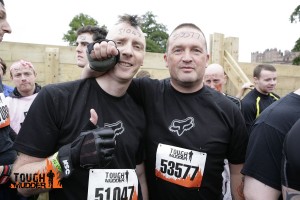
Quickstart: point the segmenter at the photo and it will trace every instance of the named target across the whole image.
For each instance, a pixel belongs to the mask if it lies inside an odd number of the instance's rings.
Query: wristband
[[[58,152],[57,152],[52,156],[52,160],[51,161],[54,167],[60,172],[62,172],[61,166],[57,158]]]

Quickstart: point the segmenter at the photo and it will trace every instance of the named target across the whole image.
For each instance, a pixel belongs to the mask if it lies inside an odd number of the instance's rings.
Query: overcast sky
[[[299,0],[249,0],[245,1],[241,0],[209,0],[205,1],[197,0],[123,0],[107,0],[109,1],[98,0],[5,0],[5,4],[8,15],[8,19],[13,31],[11,35],[5,35],[4,41],[8,41],[28,43],[62,45],[67,46],[67,43],[63,42],[62,37],[70,29],[69,24],[75,15],[82,13],[88,15],[97,20],[100,26],[106,25],[108,28],[116,22],[118,15],[127,13],[132,14],[142,15],[150,10],[156,17],[157,22],[166,25],[169,34],[179,23],[188,22],[194,23],[202,29],[208,40],[210,34],[217,33],[221,33],[228,37],[239,37],[239,62],[251,62],[251,52],[257,51],[262,52],[268,48],[276,48],[283,51],[292,49],[297,39],[300,38],[300,23],[289,23],[289,16],[300,3]]]

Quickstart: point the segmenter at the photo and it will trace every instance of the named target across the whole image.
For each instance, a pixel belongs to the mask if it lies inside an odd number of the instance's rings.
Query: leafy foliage
[[[295,43],[295,45],[292,50],[294,52],[300,52],[300,37]]]
[[[290,21],[291,23],[296,22],[297,22],[297,19],[299,23],[300,21],[300,5],[298,5],[295,9],[293,13],[292,13],[290,17]],[[300,37],[296,42],[294,48],[291,50],[294,52],[300,52]],[[297,56],[297,57],[293,59],[293,65],[300,65],[300,56]]]
[[[147,12],[141,17],[142,21],[142,30],[146,35],[146,51],[149,52],[164,53],[166,48],[166,43],[169,35],[167,34],[167,30],[166,26],[162,24],[158,24],[156,20],[156,16],[151,12]]]
[[[300,56],[299,56],[295,58],[293,60],[293,65],[300,65]]]
[[[300,21],[300,5],[298,5],[295,9],[293,13],[292,13],[290,17],[290,21],[291,23],[296,22],[297,22],[297,19],[299,23]]]
[[[69,43],[69,45],[74,46],[76,42],[77,36],[76,32],[80,27],[89,25],[94,26],[98,26],[98,22],[94,19],[86,14],[80,13],[80,14],[75,16],[72,20],[69,25],[70,29],[67,33],[66,35],[65,33],[62,39],[64,39],[62,40]],[[104,25],[102,27],[106,28]]]

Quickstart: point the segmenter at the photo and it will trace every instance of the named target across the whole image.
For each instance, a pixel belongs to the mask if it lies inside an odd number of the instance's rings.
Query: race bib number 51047
[[[179,185],[190,188],[196,187],[200,187],[201,185],[207,155],[205,153],[177,147],[163,144],[159,144],[157,149],[156,158],[156,167],[155,172],[156,176],[166,181]]]
[[[90,169],[89,177],[88,194],[88,200],[124,200],[122,199],[131,200],[138,200],[138,183],[137,176],[135,170],[131,169]]]

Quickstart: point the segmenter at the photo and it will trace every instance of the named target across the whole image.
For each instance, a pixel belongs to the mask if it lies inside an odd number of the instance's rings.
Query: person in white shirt
[[[41,88],[36,82],[37,74],[33,65],[31,62],[21,60],[12,64],[10,68],[10,75],[11,79],[15,86],[13,92],[7,97],[7,101],[9,110],[10,120],[10,124],[15,133],[18,134],[19,131],[29,109],[33,101],[37,95]]]

